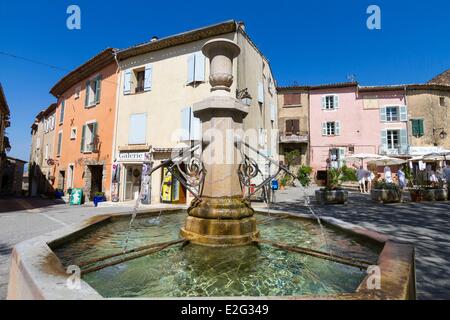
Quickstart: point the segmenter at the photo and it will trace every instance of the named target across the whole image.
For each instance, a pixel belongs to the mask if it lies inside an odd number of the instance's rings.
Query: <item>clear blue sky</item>
[[[71,70],[107,47],[123,48],[149,40],[154,35],[161,37],[230,19],[245,20],[247,32],[270,61],[279,85],[300,84],[315,84],[346,81],[349,74],[355,74],[361,84],[368,85],[425,82],[450,67],[450,5],[448,0],[407,1],[403,0],[388,1],[384,0],[370,1],[363,0],[267,1],[163,1],[135,0],[131,1],[38,0],[34,1],[0,1],[0,51],[14,54]],[[0,54],[0,80],[4,88],[12,113],[12,126],[7,130],[13,147],[10,155],[28,160],[30,143],[30,127],[36,114],[56,100],[47,92],[64,75],[63,71],[5,56]],[[82,30],[69,31],[66,27],[66,8],[73,3],[79,5],[82,13]],[[380,5],[382,17],[382,28],[379,32],[366,29],[366,8],[372,4]]]

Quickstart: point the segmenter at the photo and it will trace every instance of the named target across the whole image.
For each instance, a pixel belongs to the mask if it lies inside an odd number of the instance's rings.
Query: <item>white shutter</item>
[[[322,110],[326,110],[326,96],[322,96],[321,98],[322,104]]]
[[[198,81],[201,82],[205,81],[205,57],[201,51],[195,53],[195,64],[194,77],[194,81]]]
[[[201,123],[199,118],[194,117],[193,110],[192,108],[188,108],[190,109],[190,130],[189,137],[190,135],[190,140],[201,140]]]
[[[131,144],[145,144],[146,142],[146,131],[147,117],[147,113],[143,113],[139,114],[134,114],[130,115],[129,128],[129,132],[128,143]]]
[[[260,103],[264,103],[264,87],[262,82],[259,82],[258,85],[258,102]]]
[[[191,113],[191,109],[190,107],[186,107],[181,110],[181,131],[180,140],[182,141],[186,141],[190,140],[190,123]]]
[[[388,147],[387,131],[388,130],[385,129],[381,130],[381,139],[382,151],[387,151]]]
[[[328,123],[324,122],[322,124],[322,136],[327,136],[327,124]]]
[[[381,122],[385,122],[387,121],[386,112],[386,107],[381,107],[380,110],[380,120]]]
[[[340,135],[341,131],[341,125],[339,121],[336,121],[335,124],[335,135]]]
[[[276,107],[272,102],[271,104],[271,121],[274,121],[275,123],[277,116],[277,111]]]
[[[401,154],[405,154],[407,153],[408,145],[407,133],[406,129],[401,129],[400,132],[400,152]]]
[[[261,147],[263,147],[265,144],[266,136],[265,129],[261,128],[259,130],[258,142]]]
[[[124,90],[124,95],[130,94],[131,92],[131,71],[132,70],[128,69],[124,71],[124,77],[123,82],[124,80],[123,86],[124,84],[123,92]]]
[[[144,91],[150,91],[152,88],[152,65],[148,64],[145,66],[145,70],[144,87]]]
[[[195,54],[190,54],[187,59],[188,71],[187,84],[190,84],[194,82],[195,66]]]
[[[338,95],[334,95],[333,100],[334,98],[334,108],[337,109],[339,108],[339,97]]]
[[[400,117],[400,121],[404,121],[403,122],[408,120],[407,117],[407,106],[400,106],[399,109]]]

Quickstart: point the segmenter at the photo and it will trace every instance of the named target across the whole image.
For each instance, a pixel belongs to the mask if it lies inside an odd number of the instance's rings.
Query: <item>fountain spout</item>
[[[242,161],[241,155],[235,143],[235,138],[243,135],[243,119],[248,115],[248,107],[232,96],[230,88],[233,82],[233,59],[239,55],[240,47],[232,41],[227,39],[215,39],[205,43],[202,49],[203,53],[209,58],[211,74],[209,78],[211,86],[211,96],[193,105],[195,116],[199,118],[202,124],[202,155],[203,165],[206,173],[200,197],[191,203],[185,225],[181,231],[181,235],[194,243],[211,246],[228,246],[245,245],[252,242],[258,237],[259,233],[256,228],[256,221],[253,210],[248,201],[244,200],[238,173],[239,165]]]

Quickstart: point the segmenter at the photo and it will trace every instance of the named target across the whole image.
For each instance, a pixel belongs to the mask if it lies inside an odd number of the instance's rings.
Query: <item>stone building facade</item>
[[[11,148],[8,137],[6,135],[5,131],[10,125],[10,111],[1,83],[0,84],[0,190],[2,185],[3,168],[6,164],[6,155],[7,151]]]

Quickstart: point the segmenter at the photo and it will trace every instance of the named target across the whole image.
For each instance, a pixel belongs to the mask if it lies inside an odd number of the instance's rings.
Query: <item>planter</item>
[[[443,201],[447,200],[448,197],[447,192],[445,189],[441,188],[437,188],[435,189],[424,189],[423,192],[423,199],[426,201]]]
[[[316,200],[321,203],[328,204],[343,204],[347,201],[348,197],[348,191],[342,190],[317,190],[315,193]]]
[[[371,192],[371,199],[378,202],[383,203],[397,203],[401,202],[401,191],[399,191],[391,189],[373,189]]]
[[[410,191],[411,201],[414,202],[419,202],[423,201],[423,191],[421,190],[412,190]]]
[[[107,201],[106,200],[106,197],[104,196],[94,196],[93,201],[96,208],[98,205],[98,203],[103,202]]]

